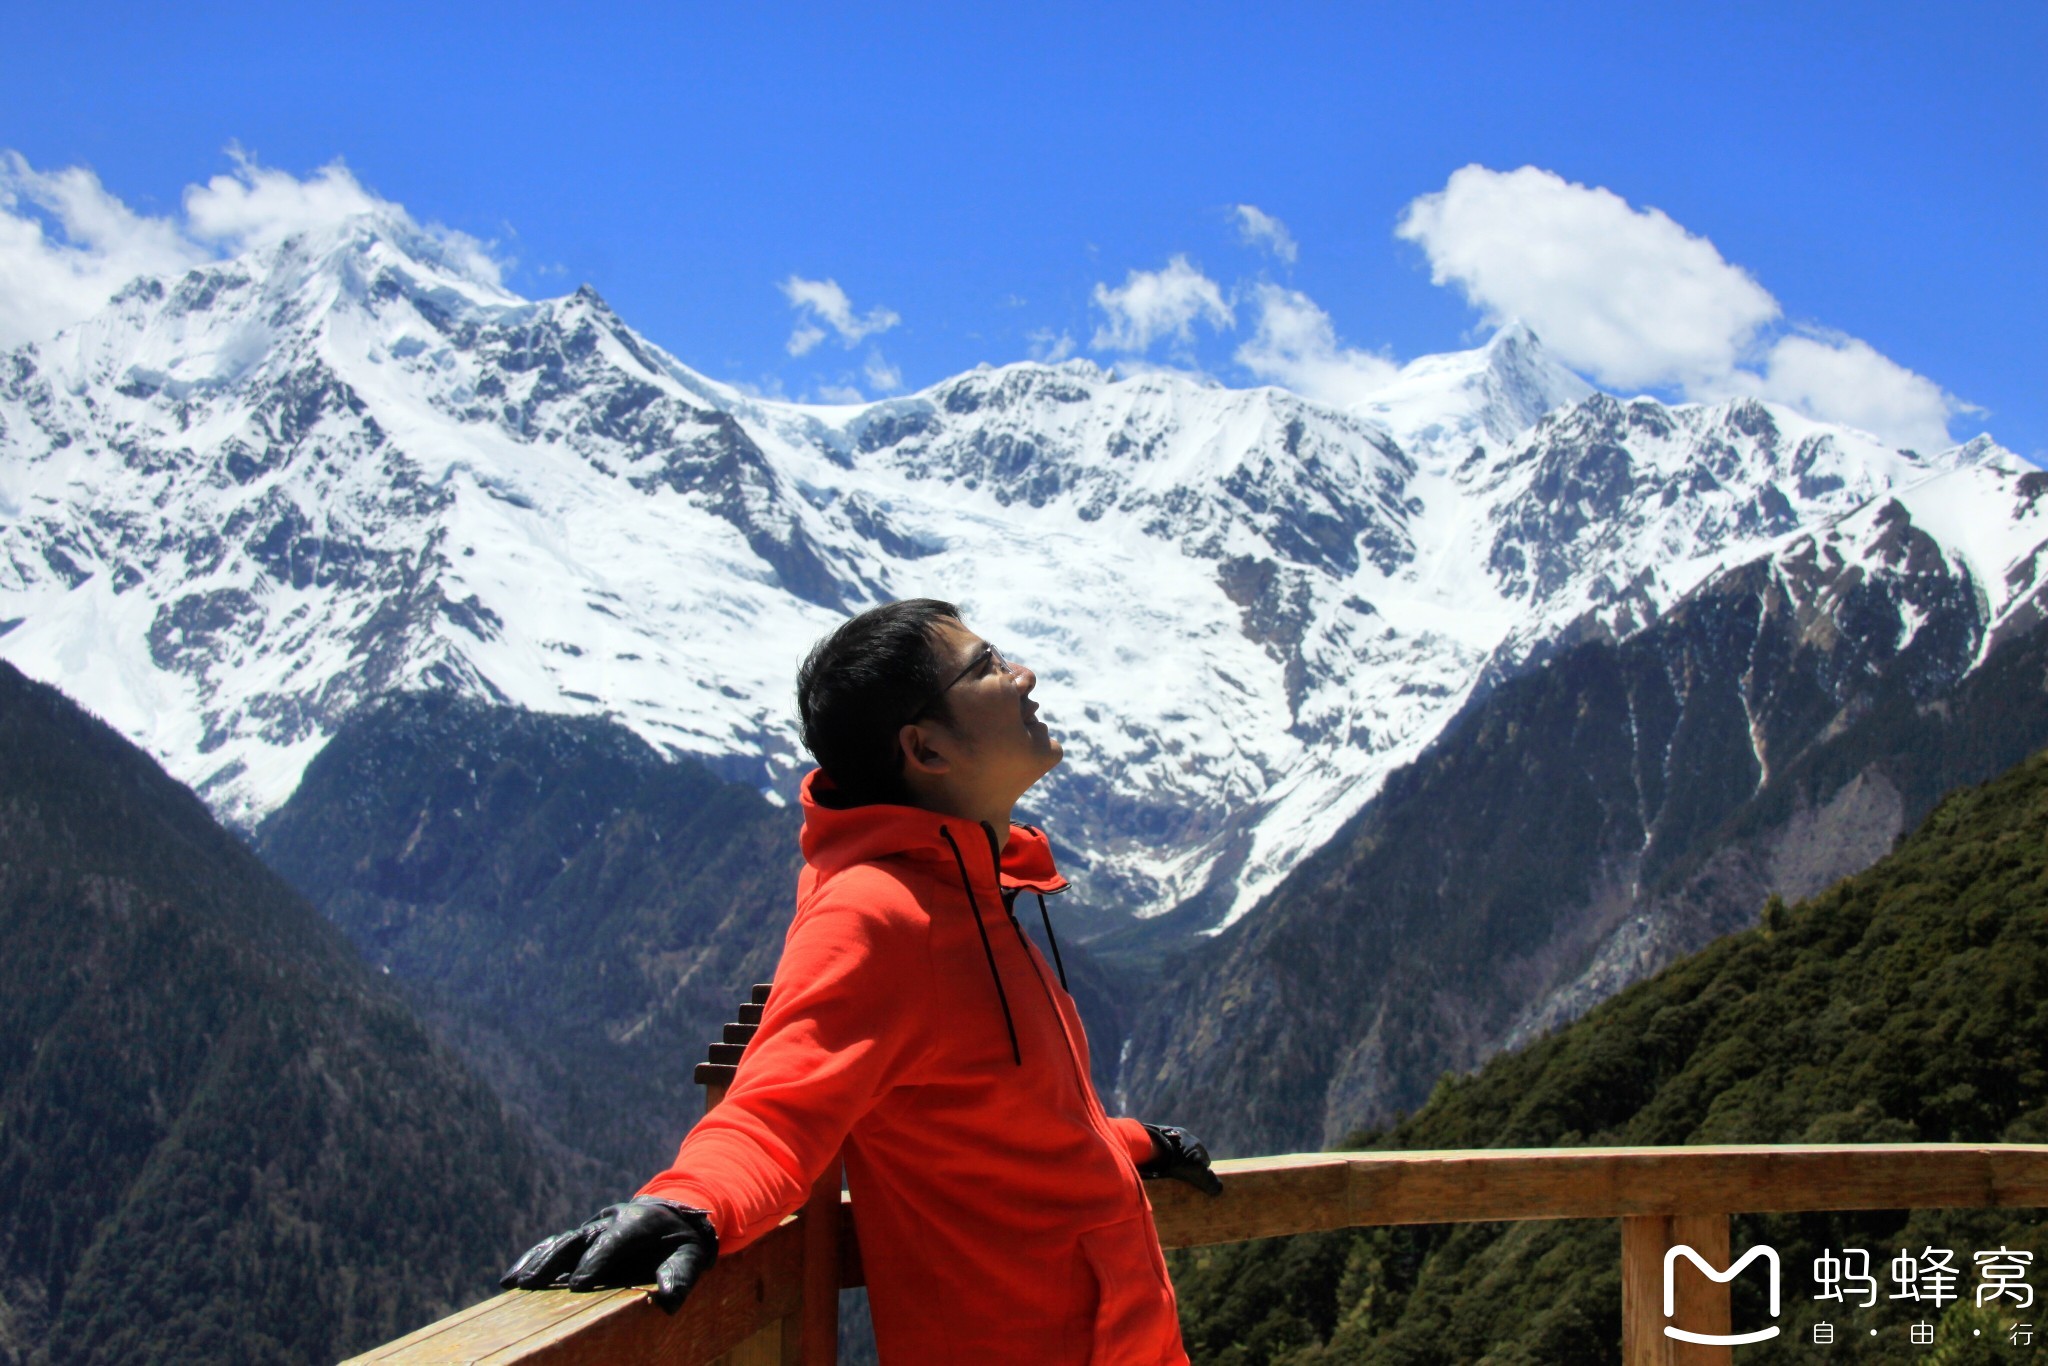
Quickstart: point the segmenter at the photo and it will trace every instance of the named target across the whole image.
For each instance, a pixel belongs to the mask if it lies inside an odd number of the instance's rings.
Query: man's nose
[[[1028,695],[1035,686],[1036,675],[1028,666],[1011,659],[1009,663],[1017,684],[1020,694]]]

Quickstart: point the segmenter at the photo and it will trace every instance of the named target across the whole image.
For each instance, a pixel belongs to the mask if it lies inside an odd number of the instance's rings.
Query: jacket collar
[[[801,846],[806,862],[823,878],[855,865],[893,856],[941,859],[950,865],[953,857],[941,831],[949,831],[961,850],[973,858],[972,851],[989,848],[990,832],[984,824],[915,807],[891,804],[839,805],[835,788],[822,771],[815,769],[801,782],[800,797],[803,819]],[[1004,889],[1052,894],[1067,890],[1068,884],[1055,867],[1050,842],[1040,828],[1012,823],[1002,852],[998,884]]]

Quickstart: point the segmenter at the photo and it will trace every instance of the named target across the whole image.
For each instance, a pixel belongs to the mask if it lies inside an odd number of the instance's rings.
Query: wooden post
[[[1726,1214],[1712,1215],[1650,1215],[1622,1217],[1622,1359],[1625,1366],[1728,1366],[1732,1359],[1730,1346],[1687,1343],[1664,1335],[1666,1323],[1697,1333],[1728,1334],[1730,1321],[1729,1284],[1712,1280],[1681,1257],[1673,1268],[1674,1313],[1668,1320],[1664,1314],[1665,1256],[1674,1245],[1688,1245],[1717,1270],[1726,1270],[1730,1261],[1730,1220]]]
[[[713,1366],[837,1366],[838,1300],[841,1279],[842,1165],[836,1156],[814,1186],[799,1216],[802,1254],[800,1304],[797,1311],[771,1323],[717,1361]],[[724,1099],[746,1048],[758,1027],[773,984],[754,984],[748,1001],[740,1005],[737,1020],[724,1026],[721,1039],[709,1046],[707,1061],[697,1064],[693,1078],[705,1088],[706,1114]]]
[[[839,1253],[842,1211],[842,1164],[837,1154],[817,1181],[801,1213],[803,1241],[802,1307],[797,1325],[800,1350],[793,1362],[785,1352],[785,1362],[792,1366],[837,1366],[838,1304],[841,1276]],[[785,1336],[791,1325],[785,1320]]]

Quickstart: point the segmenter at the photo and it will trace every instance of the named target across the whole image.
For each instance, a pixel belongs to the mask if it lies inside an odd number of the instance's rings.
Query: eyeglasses
[[[953,688],[992,661],[994,669],[1005,675],[1015,675],[1017,666],[1008,661],[993,644],[984,643],[965,667],[942,687],[933,691],[907,719],[904,724],[913,722],[930,712]]]

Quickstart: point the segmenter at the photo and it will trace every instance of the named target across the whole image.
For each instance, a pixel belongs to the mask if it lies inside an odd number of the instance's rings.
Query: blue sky
[[[340,158],[356,182],[414,215],[490,242],[511,288],[539,297],[591,282],[640,330],[707,374],[798,398],[921,387],[981,362],[1058,354],[1201,368],[1230,384],[1272,379],[1341,402],[1384,378],[1387,364],[1468,344],[1500,316],[1525,316],[1570,362],[1607,387],[1679,397],[1754,392],[1907,436],[1985,431],[2038,460],[2048,451],[2048,127],[2037,85],[2048,64],[2048,4],[1606,5],[888,7],[607,6],[600,15],[539,6],[16,7],[0,87],[0,147],[14,151],[11,213],[60,245],[64,228],[36,197],[37,178],[86,167],[109,198],[185,232],[186,189],[235,170],[229,147],[301,180]],[[1245,204],[1283,225],[1288,238],[1248,233]]]

